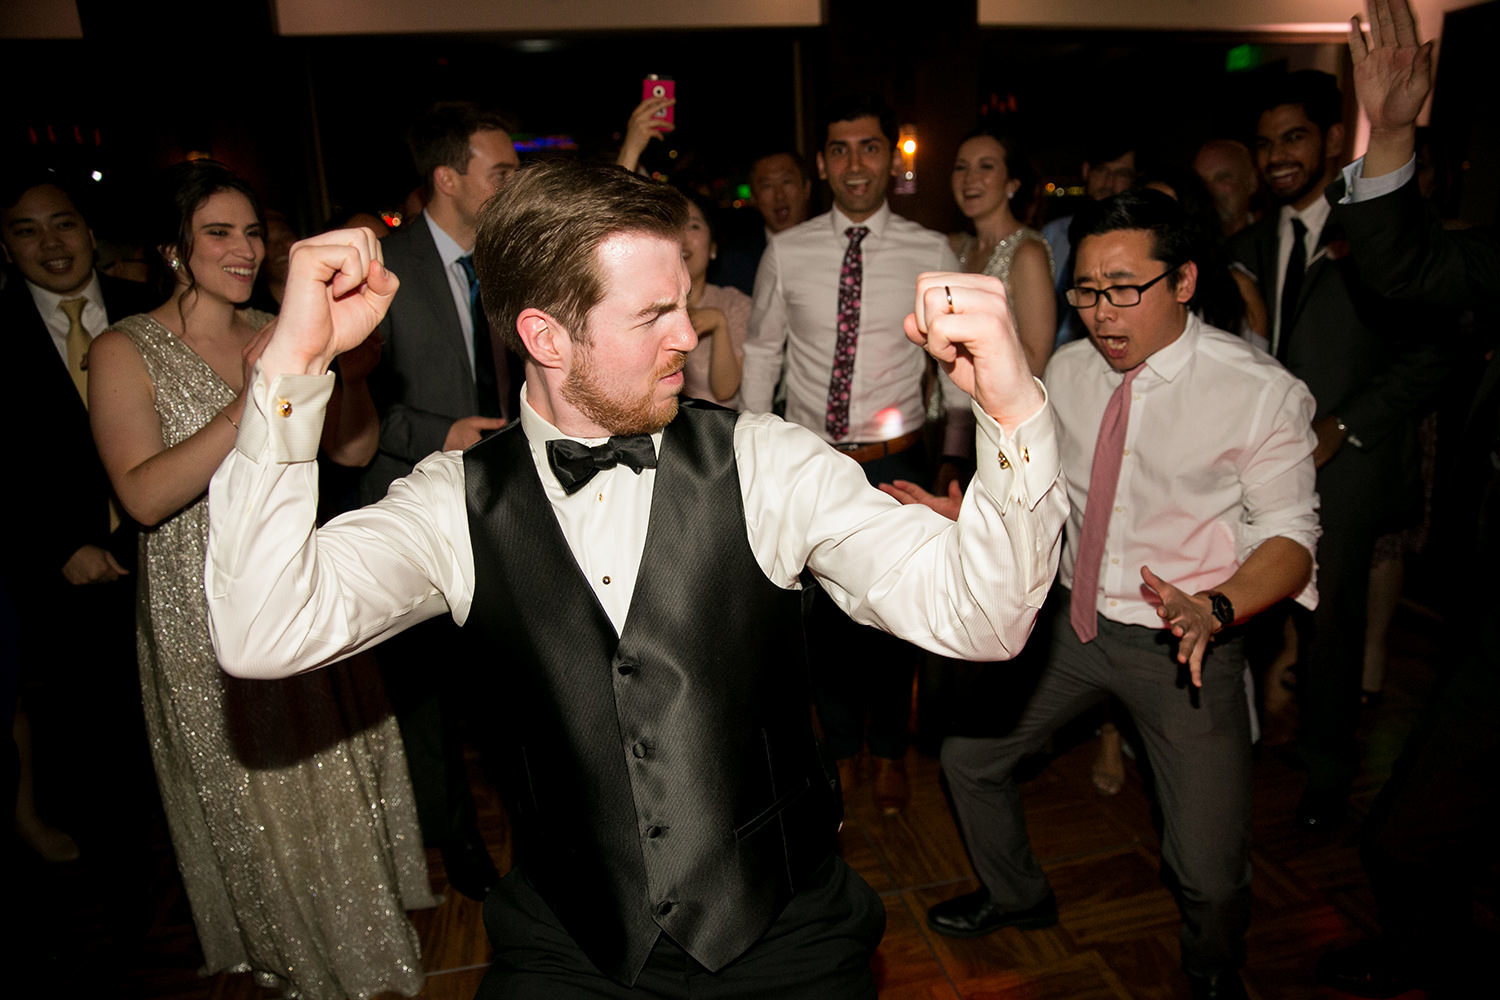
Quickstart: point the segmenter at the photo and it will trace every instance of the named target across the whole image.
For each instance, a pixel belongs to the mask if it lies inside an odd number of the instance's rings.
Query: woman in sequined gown
[[[974,233],[951,234],[952,248],[967,272],[994,275],[1005,283],[1019,337],[1033,374],[1040,376],[1053,349],[1057,322],[1053,282],[1054,266],[1050,248],[1040,233],[1019,221],[1033,193],[1034,176],[1017,137],[999,131],[982,128],[967,136],[958,149],[952,176],[953,193],[959,208],[974,226]]]
[[[166,226],[155,242],[172,271],[172,297],[152,312],[126,318],[96,339],[89,357],[91,419],[101,455],[124,508],[143,525],[137,612],[139,663],[146,718],[163,804],[208,972],[252,971],[261,983],[310,1000],[364,997],[390,990],[413,996],[423,984],[417,936],[404,911],[433,904],[399,732],[368,669],[353,684],[347,672],[320,671],[279,683],[238,681],[219,670],[209,637],[203,576],[208,527],[205,494],[211,475],[234,443],[248,375],[273,317],[235,307],[247,300],[265,252],[260,215],[248,187],[219,165],[198,161],[168,171],[157,223]],[[330,414],[331,439],[350,427]],[[344,416],[369,411],[346,404]]]

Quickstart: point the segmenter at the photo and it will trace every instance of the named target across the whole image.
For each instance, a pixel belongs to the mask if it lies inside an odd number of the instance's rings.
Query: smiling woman
[[[235,685],[220,669],[209,638],[203,571],[208,530],[205,490],[214,471],[233,447],[252,367],[271,328],[271,315],[243,309],[265,255],[262,220],[252,190],[221,165],[194,161],[166,173],[154,242],[172,285],[169,298],[149,313],[128,317],[98,337],[90,351],[89,414],[101,458],[125,510],[143,524],[137,603],[139,668],[148,735],[174,849],[209,972],[250,969],[266,985],[322,1000],[395,991],[413,995],[423,983],[416,936],[403,910],[432,904],[400,738],[394,720],[363,694],[357,706],[342,696],[339,674],[317,675],[268,685]]]

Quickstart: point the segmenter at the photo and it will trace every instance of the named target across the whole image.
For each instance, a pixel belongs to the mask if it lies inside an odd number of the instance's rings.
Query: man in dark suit
[[[1457,436],[1455,485],[1449,500],[1463,550],[1447,564],[1450,622],[1443,677],[1371,809],[1361,840],[1361,854],[1377,903],[1382,937],[1329,952],[1317,966],[1320,983],[1357,996],[1393,997],[1420,986],[1432,997],[1469,996],[1489,975],[1490,959],[1475,931],[1475,886],[1489,867],[1500,810],[1500,786],[1492,768],[1500,749],[1500,630],[1495,617],[1500,539],[1496,533],[1500,478],[1494,456],[1500,453],[1500,357],[1487,368]],[[1334,218],[1344,225],[1361,277],[1396,298],[1442,307],[1474,307],[1500,295],[1500,233],[1493,227],[1446,231],[1418,193],[1415,178],[1415,122],[1432,88],[1432,43],[1420,44],[1410,11],[1402,0],[1373,0],[1368,39],[1356,26],[1350,37],[1356,90],[1372,125],[1368,150],[1330,194]]]
[[[5,490],[6,522],[11,528],[4,572],[19,613],[23,697],[33,718],[43,763],[96,777],[103,748],[140,716],[120,708],[135,699],[133,606],[136,530],[112,506],[110,485],[93,443],[86,403],[86,357],[90,341],[116,320],[149,307],[145,286],[103,276],[94,271],[94,237],[70,194],[47,172],[9,179],[0,193],[0,248],[14,269],[0,304],[0,332],[10,367],[25,383],[27,421],[35,430],[16,472],[18,488]]]
[[[393,480],[409,473],[417,462],[432,452],[461,450],[479,441],[483,433],[500,428],[515,411],[508,353],[493,341],[479,301],[471,260],[478,211],[520,164],[502,120],[466,104],[436,106],[415,125],[410,139],[413,158],[427,188],[427,208],[382,241],[386,261],[403,282],[378,332],[383,342],[381,362],[369,380],[381,419],[379,452],[361,479],[362,502],[380,500]],[[401,725],[424,834],[429,845],[442,847],[450,884],[467,895],[480,899],[499,878],[480,841],[455,717],[452,671],[468,662],[455,627],[436,621],[383,648],[380,657],[388,691]]]
[[[1257,167],[1277,208],[1231,243],[1231,255],[1256,278],[1272,319],[1271,352],[1308,386],[1317,402],[1314,424],[1322,532],[1318,550],[1319,605],[1315,613],[1298,615],[1299,752],[1309,771],[1308,784],[1297,810],[1298,823],[1307,829],[1330,830],[1339,821],[1359,759],[1356,741],[1370,563],[1376,537],[1401,527],[1420,510],[1420,483],[1414,426],[1447,374],[1443,351],[1411,341],[1412,311],[1385,301],[1358,280],[1337,224],[1331,221],[1324,191],[1336,177],[1345,142],[1341,96],[1331,76],[1314,71],[1288,74],[1261,97],[1256,140]]]

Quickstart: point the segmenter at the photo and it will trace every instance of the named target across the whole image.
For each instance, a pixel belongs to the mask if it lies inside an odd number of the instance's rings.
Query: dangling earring
[[[179,271],[181,267],[180,261],[176,257],[169,259],[169,267],[175,272]]]

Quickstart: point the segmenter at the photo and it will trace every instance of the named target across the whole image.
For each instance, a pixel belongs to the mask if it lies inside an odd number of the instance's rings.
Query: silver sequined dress
[[[240,681],[220,671],[209,638],[203,580],[209,509],[201,497],[142,537],[137,608],[138,654],[147,728],[172,841],[209,972],[253,971],[261,983],[310,1000],[366,997],[386,990],[414,996],[424,984],[417,935],[404,910],[434,905],[399,731],[372,670],[337,666],[282,681]],[[175,446],[215,418],[237,395],[194,351],[152,318],[136,314],[115,325],[136,345],[151,379],[165,447]],[[257,328],[272,317],[250,313]]]
[[[1010,267],[1016,253],[1021,245],[1028,240],[1037,240],[1046,251],[1049,267],[1049,276],[1055,277],[1055,264],[1050,246],[1040,232],[1024,225],[997,243],[981,273],[998,278],[1005,284],[1007,293],[1011,292],[1009,277]],[[960,261],[967,269],[970,257],[976,250],[977,238],[969,233],[964,239],[957,255]]]

